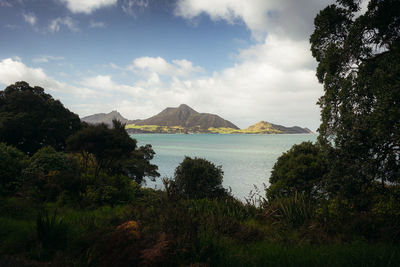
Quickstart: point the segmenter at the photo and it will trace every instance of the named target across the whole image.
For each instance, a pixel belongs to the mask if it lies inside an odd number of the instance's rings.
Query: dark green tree
[[[188,198],[212,198],[226,195],[226,190],[222,187],[223,173],[221,166],[217,166],[211,162],[207,161],[206,159],[185,157],[185,158],[176,169],[173,180],[166,180],[165,183],[169,191],[181,197]]]
[[[80,129],[81,126],[79,117],[64,107],[60,101],[53,99],[51,95],[45,93],[43,88],[35,86],[31,87],[27,82],[17,82],[0,92],[0,141],[14,146],[22,151],[31,155],[44,146],[49,145],[60,151],[65,149],[65,142],[68,136]]]
[[[125,175],[137,183],[141,184],[145,182],[144,178],[147,177],[154,181],[155,181],[155,178],[161,176],[158,172],[158,166],[150,163],[150,162],[154,157],[155,153],[150,144],[146,144],[148,145],[141,146],[130,153],[129,157],[117,162],[113,168],[113,172]]]
[[[47,146],[37,151],[30,159],[29,165],[23,171],[24,187],[24,191],[29,193],[29,195],[40,201],[55,201],[60,194],[64,192],[73,198],[77,199],[80,191],[82,190],[80,180],[80,170],[77,160],[70,155],[61,152],[57,152],[54,148]]]
[[[22,171],[28,163],[28,159],[26,155],[22,152],[12,146],[8,146],[4,143],[0,143],[0,194],[6,194],[6,195],[14,193],[21,185],[21,175]]]
[[[312,144],[311,142],[304,142],[298,145],[295,145],[288,151],[284,153],[279,157],[272,170],[269,182],[271,183],[267,191],[267,198],[270,200],[281,197],[286,197],[295,195],[296,192],[304,195],[309,198],[317,198],[322,189],[322,178],[327,172],[327,162],[324,154],[319,145]]]
[[[328,6],[319,13],[315,19],[315,30],[310,39],[312,53],[318,62],[317,77],[324,86],[324,94],[319,101],[322,123],[319,129],[319,141],[327,152],[330,172],[327,176],[328,191],[332,194],[340,194],[353,199],[362,207],[363,194],[379,180],[383,186],[387,181],[396,183],[400,182],[400,29],[400,0],[370,0],[366,13],[357,17],[356,13],[359,9],[360,1],[352,0],[340,0],[336,4]]]
[[[123,174],[138,182],[142,182],[144,176],[149,176],[153,178],[158,177],[157,166],[149,163],[155,154],[150,145],[137,149],[136,140],[131,138],[127,133],[125,129],[125,125],[114,119],[113,124],[113,128],[109,128],[104,124],[85,127],[67,140],[68,149],[73,152],[80,152],[85,161],[85,172],[87,172],[88,162],[92,154],[95,159],[95,171],[94,176],[98,179],[101,171],[110,174]]]

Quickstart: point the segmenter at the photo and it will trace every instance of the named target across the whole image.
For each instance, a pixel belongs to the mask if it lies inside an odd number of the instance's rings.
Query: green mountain
[[[222,118],[217,115],[213,114],[205,113],[200,113],[191,108],[188,105],[182,104],[176,108],[168,107],[158,114],[145,120],[141,120],[131,121],[132,124],[138,125],[152,125],[174,127],[172,126],[187,128],[196,128],[200,130],[206,130],[210,128],[226,128],[239,129],[238,127],[229,121]]]
[[[231,134],[283,134],[312,133],[308,128],[302,128],[297,126],[291,127],[287,127],[280,125],[270,123],[265,121],[261,121],[245,129],[240,129],[235,125],[229,121],[224,119],[217,115],[206,113],[199,113],[187,105],[182,104],[178,107],[168,107],[158,114],[147,119],[141,120],[128,120],[115,110],[109,113],[102,113],[96,114],[80,119],[90,124],[97,124],[104,123],[111,126],[114,118],[126,124],[126,128],[129,133],[208,133]]]
[[[312,133],[312,131],[307,128],[302,128],[297,126],[291,127],[286,127],[281,125],[273,124],[265,121],[261,121],[243,130],[244,132],[253,133],[251,132],[258,133],[283,133],[288,134],[307,133]]]
[[[127,123],[128,121],[128,119],[124,118],[120,113],[116,111],[113,111],[109,113],[100,113],[84,117],[85,118],[81,118],[81,121],[83,121],[89,124],[98,124],[103,123],[110,126],[112,125],[112,120],[116,119],[123,123]]]

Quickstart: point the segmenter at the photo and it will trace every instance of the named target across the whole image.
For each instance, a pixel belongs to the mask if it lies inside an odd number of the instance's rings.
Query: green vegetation
[[[399,64],[400,2],[396,0],[370,1],[368,11],[363,15],[355,17],[360,1],[340,0],[321,11],[315,20],[316,29],[311,38],[313,54],[319,63],[317,74],[326,91],[320,100],[322,119],[318,144],[304,143],[294,146],[280,157],[274,166],[270,180],[271,185],[264,193],[257,189],[243,202],[236,199],[222,185],[223,173],[221,168],[204,159],[186,157],[176,170],[173,178],[164,180],[166,191],[141,188],[145,176],[155,180],[158,175],[156,166],[149,163],[155,153],[150,145],[137,147],[136,140],[130,139],[123,124],[114,120],[112,129],[104,125],[90,126],[83,124],[75,125],[75,116],[37,87],[32,88],[24,81],[9,86],[0,96],[0,264],[4,266],[38,265],[55,266],[358,266],[398,266],[400,259],[400,188]],[[58,139],[57,133],[67,125],[68,130]],[[46,117],[43,112],[55,112],[56,116]],[[51,123],[60,127],[47,129]],[[22,129],[13,136],[10,131]]]
[[[281,130],[269,123],[263,123],[262,127],[258,124],[249,127],[245,129],[238,129],[222,127],[217,128],[211,127],[207,129],[202,128],[199,126],[193,127],[171,126],[145,125],[140,125],[130,124],[126,125],[126,129],[130,132],[135,133],[167,133],[174,134],[178,133],[182,134],[199,133],[229,134],[276,134],[287,133],[283,130]],[[288,128],[281,126],[286,129],[292,129]],[[303,131],[304,134],[304,128]]]
[[[202,158],[195,158],[185,157],[182,163],[176,168],[175,172],[174,179],[165,179],[164,183],[167,193],[171,196],[177,196],[188,199],[211,198],[221,197],[226,195],[226,191],[222,187],[223,175],[222,166],[216,166],[212,163]]]
[[[135,132],[152,133],[188,133],[190,130],[184,127],[178,126],[168,126],[148,125],[142,125],[128,124],[125,126],[127,130],[132,129],[137,131]],[[197,130],[198,132],[197,128],[192,130],[195,132]]]
[[[79,117],[65,108],[60,101],[53,99],[51,95],[45,93],[43,88],[35,86],[31,87],[27,82],[17,82],[0,92],[0,140],[14,146],[22,151],[31,155],[45,145],[49,145],[58,150],[65,150],[65,142],[68,136],[80,129],[81,125]]]
[[[355,18],[355,14],[359,8],[359,1],[348,1],[341,0],[339,5],[331,5],[321,11],[315,19],[315,30],[310,39],[312,52],[318,63],[317,76],[320,82],[324,84],[324,94],[319,101],[322,123],[319,129],[319,141],[326,153],[329,165],[329,172],[326,176],[327,192],[331,195],[339,194],[351,200],[359,209],[368,209],[372,199],[371,190],[373,190],[377,182],[381,183],[383,191],[386,185],[400,182],[400,104],[400,84],[398,79],[400,71],[400,22],[399,18],[400,2],[396,0],[370,1],[367,13]]]
[[[267,190],[267,198],[272,199],[283,197],[292,196],[296,193],[304,194],[309,198],[318,198],[323,186],[322,182],[322,178],[328,171],[326,158],[320,146],[312,144],[311,142],[304,142],[298,145],[295,145],[288,151],[279,157],[272,170],[269,182],[270,182],[270,186]]]

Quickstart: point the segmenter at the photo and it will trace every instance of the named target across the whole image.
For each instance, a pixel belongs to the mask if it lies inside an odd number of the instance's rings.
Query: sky
[[[217,114],[243,129],[262,120],[286,126],[298,125],[315,131],[320,123],[320,110],[316,103],[324,92],[315,75],[316,63],[310,52],[309,36],[313,31],[313,20],[320,10],[334,2],[331,0],[84,0],[0,0],[0,91],[17,81],[26,81],[32,86],[40,86],[70,109],[81,117],[102,112],[107,113],[115,109],[128,119],[143,119],[154,115],[167,107],[176,107],[184,103],[198,111]]]

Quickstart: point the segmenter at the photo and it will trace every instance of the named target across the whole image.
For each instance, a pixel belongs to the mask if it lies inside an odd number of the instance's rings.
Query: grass
[[[227,134],[278,134],[282,132],[273,128],[267,129],[262,129],[246,130],[248,129],[239,130],[231,128],[227,128],[223,127],[215,128],[211,127],[207,129],[201,129],[200,126],[196,127],[192,127],[170,126],[146,125],[142,125],[128,124],[125,129],[134,129],[152,133],[204,133]]]
[[[131,255],[132,248],[138,256],[133,261],[140,261],[141,251],[147,251],[147,255],[159,255],[159,265],[168,265],[177,266],[203,263],[209,266],[396,266],[400,261],[400,246],[389,243],[369,243],[365,241],[339,242],[334,239],[324,239],[319,243],[315,243],[307,235],[319,235],[319,230],[310,228],[313,209],[307,201],[300,196],[283,199],[271,204],[271,208],[278,209],[278,217],[272,217],[267,215],[265,208],[243,203],[233,198],[216,200],[208,199],[188,199],[169,200],[164,192],[141,188],[142,194],[130,204],[112,207],[103,206],[92,209],[83,209],[61,206],[54,203],[48,203],[40,207],[33,205],[22,205],[26,203],[16,198],[4,199],[0,217],[0,255],[10,255],[14,257],[31,259],[53,263],[60,257],[84,266],[88,264],[90,257],[98,253],[110,261],[114,260],[114,254],[124,250],[123,255]],[[134,241],[127,239],[122,235],[115,235],[119,226],[130,221],[138,222],[138,230],[142,239]],[[132,259],[125,259],[121,256],[120,263],[132,264]],[[107,254],[108,249],[112,249],[113,253]],[[46,212],[40,213],[44,208]]]
[[[244,245],[230,239],[214,239],[207,242],[214,252],[209,254],[210,257],[201,259],[213,266],[397,266],[400,261],[400,247],[395,245],[381,244],[354,243],[348,244],[337,244],[318,246],[307,245],[303,246],[279,244],[266,241]]]

